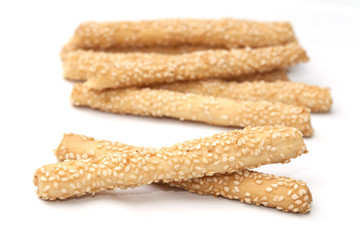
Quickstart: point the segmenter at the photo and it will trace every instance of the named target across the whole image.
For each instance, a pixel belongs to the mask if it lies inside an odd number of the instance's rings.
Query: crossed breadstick
[[[257,167],[264,164],[275,163],[284,163],[304,153],[306,149],[301,132],[294,128],[279,126],[266,126],[249,128],[216,134],[210,137],[188,141],[159,149],[139,149],[127,146],[123,149],[117,145],[119,152],[109,155],[98,156],[94,159],[65,160],[64,162],[46,165],[40,168],[35,172],[34,183],[38,188],[38,194],[41,198],[50,200],[63,199],[74,196],[79,196],[89,193],[93,193],[103,190],[111,190],[117,188],[125,188],[134,187],[161,181],[165,182],[186,180],[206,176],[211,176],[217,173],[232,173],[243,169]],[[61,146],[59,150],[65,150]]]
[[[202,194],[218,196],[219,195],[231,199],[236,199],[249,204],[261,205],[276,208],[288,212],[295,212],[305,213],[310,210],[311,194],[308,188],[304,182],[295,180],[287,177],[280,177],[248,170],[242,170],[229,174],[216,174],[213,176],[208,176],[199,178],[195,178],[184,181],[174,181],[166,184],[167,185],[184,189],[191,192]],[[136,147],[120,143],[114,143],[103,140],[99,140],[81,135],[69,134],[65,134],[55,153],[60,162],[65,159],[74,160],[78,160],[91,158],[95,159],[104,155],[120,153],[134,149],[142,152],[145,148]]]

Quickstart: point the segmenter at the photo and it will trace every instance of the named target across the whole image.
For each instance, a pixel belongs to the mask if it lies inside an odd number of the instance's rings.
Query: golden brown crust
[[[188,191],[207,195],[222,196],[226,198],[239,200],[248,204],[261,205],[278,209],[287,212],[294,212],[305,213],[310,210],[311,198],[311,194],[308,188],[304,182],[295,180],[287,177],[279,177],[272,175],[246,170],[242,170],[231,174],[219,174],[177,182],[176,181],[167,183],[170,186],[182,188]],[[60,161],[67,159],[74,160],[88,159],[89,158],[95,159],[105,155],[125,152],[131,149],[134,151],[141,151],[146,148],[132,146],[121,143],[99,140],[81,135],[71,134],[65,134],[55,154]]]
[[[101,49],[120,46],[125,47],[164,46],[177,46],[184,45],[230,47],[261,47],[288,43],[295,40],[294,33],[290,23],[286,22],[258,22],[225,18],[216,20],[196,19],[165,19],[142,21],[104,22],[86,22],[81,24],[76,30],[71,42],[78,47],[86,49]]]
[[[101,91],[90,89],[82,84],[75,84],[72,91],[71,100],[75,106],[85,106],[104,111],[122,114],[126,114],[157,117],[168,117],[186,120],[202,122],[214,125],[242,127],[250,126],[271,125],[279,125],[295,127],[299,129],[305,136],[311,136],[313,132],[310,119],[310,110],[306,108],[278,103],[273,103],[265,101],[237,101],[227,98],[216,98],[209,96],[205,96],[194,94],[186,94],[172,91],[143,88],[111,89]]]
[[[86,84],[91,88],[98,89],[148,85],[156,83],[161,83],[190,80],[211,79],[227,79],[243,75],[273,71],[279,69],[283,69],[301,62],[309,60],[304,50],[297,42],[284,45],[264,48],[252,49],[210,50],[177,55],[151,54],[146,54],[147,57],[143,57],[139,58],[132,54],[126,54],[127,57],[120,60],[115,60],[110,63],[106,62],[99,62],[94,64],[89,70]]]
[[[263,100],[273,102],[277,102],[310,108],[312,112],[326,112],[330,110],[332,103],[332,99],[330,93],[330,89],[301,83],[280,81],[268,82],[261,81],[240,83],[232,81],[214,80],[203,80],[199,81],[176,82],[165,84],[158,84],[150,87],[156,89],[164,89],[174,91],[219,97],[229,98],[240,101],[256,101]]]
[[[38,193],[41,198],[52,200],[78,196],[103,190],[110,190],[118,187],[123,188],[134,187],[162,180],[165,182],[186,180],[191,178],[214,175],[216,173],[231,173],[242,169],[256,167],[264,164],[286,162],[307,151],[301,134],[297,129],[279,126],[266,126],[249,128],[216,134],[210,137],[188,141],[159,149],[144,149],[140,151],[136,149],[99,157],[95,159],[79,160],[69,160],[59,163],[46,165],[35,171],[34,183],[38,188]]]

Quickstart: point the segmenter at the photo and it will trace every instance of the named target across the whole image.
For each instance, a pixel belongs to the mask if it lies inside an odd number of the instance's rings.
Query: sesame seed
[[[299,196],[302,197],[305,193],[306,195],[306,190],[304,189],[300,189],[299,192]]]
[[[294,194],[290,197],[295,200],[299,198],[300,197],[296,194]]]

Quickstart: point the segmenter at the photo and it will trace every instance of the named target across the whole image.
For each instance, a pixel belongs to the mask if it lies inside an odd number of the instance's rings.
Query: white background
[[[0,239],[26,238],[50,239],[98,238],[105,239],[116,238],[120,239],[135,238],[157,239],[228,238],[306,239],[317,237],[343,237],[347,239],[359,239],[359,157],[360,49],[360,4],[356,1],[193,1],[127,1],[84,1],[22,1],[1,1],[0,7],[1,125],[0,140],[1,152]],[[73,108],[69,102],[71,84],[63,79],[59,51],[80,22],[90,20],[131,20],[160,18],[187,17],[208,18],[231,17],[260,20],[287,20],[291,22],[301,43],[308,52],[311,61],[291,69],[290,78],[295,81],[331,87],[334,103],[332,111],[328,114],[313,114],[312,119],[315,135],[305,141],[310,153],[293,160],[290,164],[261,167],[260,171],[305,180],[312,191],[314,200],[311,213],[305,215],[284,213],[273,209],[248,205],[226,199],[203,196],[156,185],[129,190],[104,193],[92,198],[81,198],[59,202],[47,202],[37,198],[32,180],[34,170],[43,165],[57,161],[52,151],[59,144],[63,133],[72,132],[137,145],[159,147],[194,138],[203,137],[222,131],[231,129],[174,120],[115,115],[87,109]]]

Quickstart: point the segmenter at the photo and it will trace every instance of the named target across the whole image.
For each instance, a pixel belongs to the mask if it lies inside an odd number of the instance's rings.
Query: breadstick
[[[231,199],[236,199],[249,204],[263,205],[276,208],[283,211],[305,213],[310,210],[311,194],[309,190],[304,182],[285,177],[280,177],[247,170],[241,170],[231,174],[216,174],[212,176],[191,179],[184,181],[166,183],[170,186],[182,188],[194,193],[218,196],[219,195]],[[81,135],[71,134],[65,134],[55,153],[56,157],[61,161],[65,159],[76,160],[86,159],[90,158],[95,159],[107,154],[121,153],[133,149],[133,151],[141,151],[145,148],[131,146],[126,144],[101,140],[96,140],[93,138]]]
[[[105,22],[86,22],[81,24],[76,30],[71,42],[78,47],[86,49],[101,49],[118,46],[125,47],[164,46],[197,45],[203,46],[236,47],[260,47],[283,44],[296,40],[290,23],[286,22],[263,22],[249,21],[226,18],[224,19],[211,20],[197,19],[168,19],[141,21]]]
[[[188,141],[159,149],[138,151],[134,150],[124,151],[118,154],[106,155],[97,159],[77,160],[72,160],[46,165],[35,171],[34,183],[38,188],[38,194],[41,198],[51,200],[60,199],[92,193],[102,190],[109,190],[117,188],[123,188],[134,187],[162,180],[163,182],[186,180],[191,178],[214,175],[216,173],[230,173],[242,169],[256,167],[264,164],[285,162],[306,152],[306,147],[303,140],[301,132],[294,128],[279,126],[266,126],[249,128],[216,134],[210,137]]]
[[[309,212],[311,208],[312,196],[305,182],[286,177],[281,177],[248,170],[242,170],[231,174],[216,174],[213,176],[207,176],[199,178],[195,178],[184,181],[175,181],[167,183],[166,184],[172,187],[176,187],[184,189],[190,192],[202,195],[210,195],[221,196],[226,198],[239,200],[248,204],[254,204],[258,206],[262,205],[265,206],[275,208],[282,211],[296,213],[305,213]]]
[[[273,82],[266,82],[262,81],[238,83],[233,81],[213,80],[203,80],[199,81],[178,82],[163,84],[158,84],[150,87],[156,89],[164,89],[174,91],[219,97],[229,98],[240,101],[255,101],[264,100],[272,102],[280,102],[285,104],[289,104],[306,107],[311,109],[311,112],[326,112],[330,110],[332,103],[332,101],[329,88],[325,88],[309,85],[302,83],[277,81]]]
[[[135,88],[117,89],[110,89],[101,91],[90,89],[82,84],[75,84],[72,91],[71,100],[75,106],[85,106],[104,111],[122,114],[126,114],[157,117],[169,117],[184,120],[196,121],[214,125],[240,127],[266,125],[279,125],[295,127],[299,129],[305,136],[311,136],[313,132],[310,120],[310,110],[306,108],[278,103],[273,103],[265,101],[238,101],[227,98],[216,98],[209,96],[205,96],[194,94],[187,94],[171,91],[145,88],[139,89]]]
[[[149,84],[189,80],[214,79],[218,78],[222,79],[235,77],[241,75],[253,74],[259,72],[267,72],[279,69],[283,69],[301,62],[304,62],[308,60],[305,52],[297,42],[284,45],[264,48],[252,49],[211,50],[205,51],[199,51],[186,54],[174,55],[154,54],[150,57],[134,58],[132,54],[128,54],[129,59],[124,58],[119,61],[113,61],[112,63],[102,62],[95,63],[89,70],[87,80],[87,84],[90,88],[99,89],[123,87],[149,85]]]
[[[100,51],[73,49],[69,46],[65,46],[61,53],[61,57],[63,61],[63,77],[70,80],[86,80],[90,67],[97,62],[108,63],[121,61],[125,59],[129,60],[130,59],[144,58],[151,59],[151,56],[154,56],[156,52],[156,49],[148,49],[149,52],[143,52],[145,50],[141,48],[138,52],[124,53],[118,53]],[[247,81],[262,80],[267,81],[284,80],[288,80],[285,69],[281,69],[268,72],[260,73],[256,73],[248,75],[242,75],[231,78],[231,80],[238,81]],[[174,48],[173,52],[177,51]],[[162,54],[163,53],[167,50],[163,50]],[[149,51],[152,50],[153,52]]]

